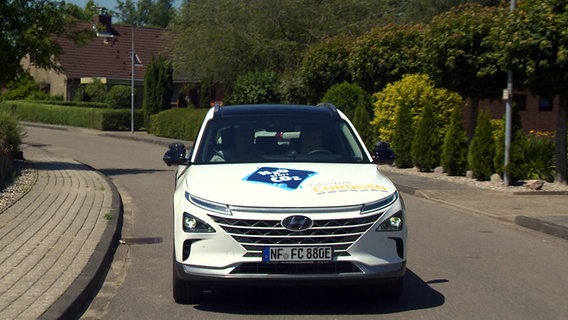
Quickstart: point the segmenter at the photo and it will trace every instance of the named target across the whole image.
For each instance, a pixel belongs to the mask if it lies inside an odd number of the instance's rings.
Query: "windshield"
[[[343,163],[365,163],[369,162],[362,147],[348,124],[341,119],[330,119],[329,117],[299,116],[274,117],[268,116],[249,115],[245,116],[227,117],[209,121],[199,145],[194,163],[199,164],[212,163],[279,162],[320,162]]]

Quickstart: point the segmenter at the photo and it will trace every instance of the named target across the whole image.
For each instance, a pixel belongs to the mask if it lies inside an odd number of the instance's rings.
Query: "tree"
[[[280,95],[278,91],[279,87],[279,79],[274,72],[264,71],[266,72],[254,72],[238,77],[235,83],[234,90],[230,100],[231,104],[245,104],[268,103],[279,103],[281,100]]]
[[[444,1],[434,0],[407,0],[405,1],[401,1],[400,11],[402,16],[403,21],[412,22],[427,22],[435,16],[449,10],[454,7],[466,2],[477,3],[486,6],[494,6],[499,4],[502,0],[448,0]]]
[[[144,80],[144,96],[143,100],[144,122],[145,127],[148,128],[150,124],[150,116],[164,110],[169,109],[170,105],[173,88],[173,84],[172,75],[173,71],[170,62],[166,60],[166,58],[161,55],[157,58],[153,56],[147,68]]]
[[[565,0],[529,0],[521,2],[517,8],[505,18],[506,22],[492,29],[491,33],[487,40],[495,49],[490,58],[494,59],[500,68],[488,70],[491,72],[502,72],[512,69],[516,86],[523,88],[528,88],[535,94],[546,97],[559,96],[559,102],[555,135],[556,145],[555,153],[556,163],[556,169],[555,182],[564,184],[568,183],[567,176],[567,151],[566,147],[567,133],[566,129],[568,108],[568,33],[566,29],[568,22],[568,7]]]
[[[456,106],[452,113],[450,125],[444,139],[444,143],[442,147],[441,158],[441,164],[448,175],[452,176],[465,175],[467,168],[468,140],[462,125],[463,116],[461,106]]]
[[[394,133],[392,137],[392,148],[398,156],[395,162],[396,167],[401,168],[405,168],[412,167],[413,165],[411,153],[413,139],[415,132],[415,126],[413,125],[412,102],[402,100],[397,112],[395,127]]]
[[[252,71],[267,70],[280,74],[285,70],[299,66],[303,52],[313,44],[326,39],[341,36],[357,37],[374,26],[383,24],[395,16],[383,1],[369,0],[320,1],[306,0],[254,1],[226,0],[204,0],[202,1],[185,1],[171,26],[171,43],[168,50],[173,53],[176,68],[191,77],[212,83],[224,83],[230,86],[238,76]]]
[[[411,152],[412,160],[415,166],[419,168],[419,171],[428,172],[435,168],[439,164],[440,156],[439,157],[440,141],[437,130],[431,130],[436,126],[431,103],[426,103],[422,111],[421,116],[412,141]]]
[[[358,38],[352,46],[352,50],[349,59],[349,69],[354,82],[358,84],[368,92],[376,92],[382,90],[387,84],[400,80],[405,74],[415,73],[419,71],[419,54],[421,43],[421,32],[422,27],[418,25],[395,25],[394,24],[376,28]]]
[[[46,0],[29,1],[25,0],[9,0],[0,2],[0,21],[1,25],[0,36],[0,86],[11,80],[17,78],[26,72],[22,69],[21,60],[28,55],[32,64],[40,68],[60,70],[56,59],[62,52],[61,48],[53,39],[53,35],[64,35],[78,41],[83,40],[87,33],[70,31],[69,25],[75,23],[82,12],[76,5],[69,5],[64,2],[58,2]]]
[[[512,182],[513,181],[524,178],[527,171],[527,165],[526,152],[528,145],[528,140],[523,130],[519,110],[517,105],[513,105],[512,114],[511,136],[511,140],[509,148],[509,163],[507,167],[504,167],[504,148],[505,126],[503,125],[496,136],[496,149],[494,162],[494,166],[499,174],[503,174],[504,170],[510,173]]]
[[[117,0],[118,17],[122,23],[135,26],[159,27],[164,28],[168,26],[174,16],[173,1],[171,0],[159,0],[155,1],[149,0],[140,0],[135,3],[131,0],[124,0],[126,1]]]
[[[493,168],[493,162],[495,151],[495,143],[491,126],[489,113],[486,109],[479,112],[476,124],[475,132],[469,148],[468,157],[468,162],[470,170],[472,170],[474,176],[477,180],[484,181],[489,180],[494,171]]]
[[[502,94],[502,89],[506,83],[506,78],[504,73],[483,74],[480,72],[488,61],[482,58],[494,49],[483,41],[490,32],[491,28],[501,23],[498,18],[500,11],[490,7],[483,7],[477,4],[465,4],[452,9],[433,18],[425,31],[423,52],[424,58],[424,71],[435,81],[437,85],[459,93],[463,97],[471,98],[470,129],[467,133],[471,139],[477,116],[478,107],[480,99],[497,98]]]
[[[335,84],[345,82],[349,82],[351,78],[348,68],[348,59],[350,52],[350,45],[352,40],[344,37],[321,41],[314,45],[305,52],[299,68],[302,76],[311,95],[312,102],[320,100],[322,95]]]

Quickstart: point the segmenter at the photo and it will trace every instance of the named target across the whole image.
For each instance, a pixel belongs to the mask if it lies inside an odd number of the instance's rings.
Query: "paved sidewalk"
[[[0,215],[0,319],[65,319],[78,318],[86,308],[104,280],[120,237],[122,210],[120,196],[112,183],[94,169],[70,159],[57,159],[32,146],[24,145],[24,157],[34,163],[37,170],[37,181],[31,190],[17,202]],[[403,193],[408,193],[467,211],[518,224],[568,240],[568,195],[516,195],[500,192],[483,190],[450,182],[389,172],[385,172]],[[102,135],[161,144],[165,152],[172,139],[154,137],[145,133],[109,132],[94,132]]]
[[[57,159],[41,153],[40,149],[26,148],[23,157],[33,162],[37,173],[37,181],[31,190],[0,215],[0,319],[75,319],[86,307],[102,282],[112,259],[112,254],[119,240],[121,217],[121,202],[115,187],[102,175],[88,166],[69,159]]]

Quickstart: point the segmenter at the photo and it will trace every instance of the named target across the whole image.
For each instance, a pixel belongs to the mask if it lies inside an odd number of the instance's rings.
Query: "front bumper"
[[[249,286],[295,286],[299,285],[304,286],[320,286],[363,285],[368,285],[376,283],[386,283],[398,280],[404,277],[406,270],[406,261],[387,265],[374,268],[374,272],[370,273],[353,272],[351,273],[324,273],[320,274],[310,273],[237,273],[230,272],[236,268],[220,269],[214,269],[188,265],[182,263],[174,262],[174,270],[179,278],[192,283],[194,285],[201,287],[219,287],[244,285]],[[287,269],[297,267],[289,263],[285,263]],[[327,268],[330,266],[322,267]]]

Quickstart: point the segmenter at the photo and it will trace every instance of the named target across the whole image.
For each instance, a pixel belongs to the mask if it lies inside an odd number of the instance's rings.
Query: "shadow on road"
[[[383,300],[374,300],[364,296],[354,288],[335,287],[331,288],[256,288],[220,289],[207,293],[203,302],[194,307],[201,311],[206,311],[247,315],[291,315],[342,314],[385,314],[431,308],[443,305],[445,300],[444,296],[432,288],[415,274],[407,269],[404,287],[404,293],[399,301],[391,302]]]

